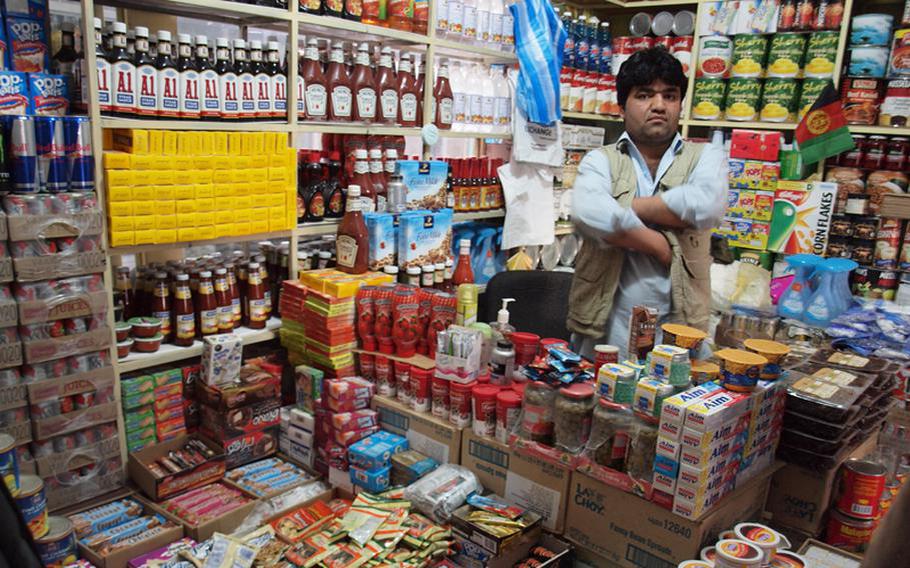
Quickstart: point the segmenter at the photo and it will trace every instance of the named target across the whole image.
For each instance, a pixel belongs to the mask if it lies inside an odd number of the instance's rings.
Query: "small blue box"
[[[352,465],[349,470],[351,482],[355,485],[372,492],[379,492],[389,488],[390,467],[385,467],[373,469],[363,469]]]
[[[408,450],[408,443],[405,438],[383,431],[375,434],[357,442],[348,448],[348,459],[351,466],[369,470],[389,467],[392,454]]]
[[[29,114],[40,116],[66,116],[69,109],[69,85],[67,77],[63,75],[55,75],[40,73],[28,73],[29,91]]]
[[[49,68],[49,48],[48,35],[44,20],[18,16],[6,16],[6,36],[10,46],[9,51],[10,68],[15,71],[35,73],[45,73]]]
[[[28,85],[27,74],[13,71],[0,71],[0,114],[5,115],[24,115],[28,114],[29,108]]]

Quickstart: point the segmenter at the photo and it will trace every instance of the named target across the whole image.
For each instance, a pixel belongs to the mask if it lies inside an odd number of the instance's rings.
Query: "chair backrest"
[[[572,276],[570,272],[533,271],[507,271],[498,273],[488,282],[479,321],[494,322],[503,298],[516,298],[509,306],[511,324],[518,330],[535,333],[542,337],[550,337],[570,340],[570,333],[566,327],[566,319],[568,311],[568,299]]]

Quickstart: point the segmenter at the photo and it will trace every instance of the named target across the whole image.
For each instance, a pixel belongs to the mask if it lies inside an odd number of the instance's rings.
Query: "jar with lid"
[[[902,171],[906,169],[908,164],[908,153],[910,153],[910,138],[904,137],[894,137],[888,140],[884,162],[885,169],[896,171]]]
[[[636,415],[637,419],[633,422],[630,432],[629,442],[626,455],[625,470],[630,476],[636,479],[643,479],[650,482],[652,478],[658,435],[658,422],[656,418]]]
[[[393,278],[393,282],[398,282],[399,270],[398,266],[391,265],[383,267],[383,272]]]
[[[586,447],[588,455],[594,462],[600,465],[621,471],[624,465],[631,429],[635,419],[630,407],[626,405],[616,403],[600,398],[593,411],[590,436]]]
[[[421,281],[421,286],[427,288],[431,288],[434,286],[434,282],[435,268],[433,264],[428,264],[421,267],[422,276]]]
[[[522,414],[520,432],[521,437],[529,440],[546,444],[550,444],[552,438],[554,425],[553,418],[556,393],[554,389],[542,381],[529,381],[524,390]]]
[[[411,266],[406,269],[406,274],[405,283],[412,286],[420,286],[421,282],[421,268],[416,266]]]
[[[866,137],[862,135],[853,135],[854,148],[843,153],[838,156],[838,165],[857,168],[862,167],[864,148],[866,144]]]
[[[883,168],[885,152],[887,144],[887,138],[884,136],[871,136],[866,140],[865,149],[862,161],[862,167],[869,169],[879,169]]]
[[[556,447],[568,452],[577,453],[583,449],[588,439],[591,430],[592,412],[595,404],[594,389],[590,383],[576,383],[563,388],[558,391],[554,405],[554,430]]]

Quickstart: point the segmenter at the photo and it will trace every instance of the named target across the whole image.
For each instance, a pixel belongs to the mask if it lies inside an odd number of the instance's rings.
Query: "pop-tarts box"
[[[713,392],[710,396],[696,401],[687,408],[684,422],[684,426],[695,430],[703,431],[710,430],[747,412],[751,409],[751,398],[746,394],[735,393],[727,390]]]
[[[24,16],[37,19],[43,19],[47,16],[48,10],[48,6],[46,0],[3,0],[2,6],[4,16],[16,15],[19,16]]]
[[[10,68],[15,71],[34,73],[46,73],[49,67],[49,48],[48,35],[43,19],[37,19],[20,16],[6,16],[6,34],[9,45]]]
[[[29,91],[29,114],[40,116],[65,116],[69,109],[69,85],[67,77],[63,75],[55,75],[40,73],[28,73]]]
[[[690,388],[682,392],[664,399],[660,417],[659,434],[669,439],[679,440],[686,409],[695,402],[712,394],[723,388],[718,384],[713,382],[708,382],[701,385]]]
[[[27,73],[9,71],[0,71],[0,114],[5,115],[23,115],[28,114],[29,106]]]

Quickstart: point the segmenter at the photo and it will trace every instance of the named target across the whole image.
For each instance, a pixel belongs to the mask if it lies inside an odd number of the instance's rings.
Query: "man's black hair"
[[[627,100],[633,88],[649,86],[657,80],[661,80],[669,86],[677,86],[680,90],[680,99],[684,98],[687,90],[688,80],[685,75],[681,63],[662,46],[658,46],[633,53],[629,59],[622,64],[616,80],[619,105],[624,108]]]

